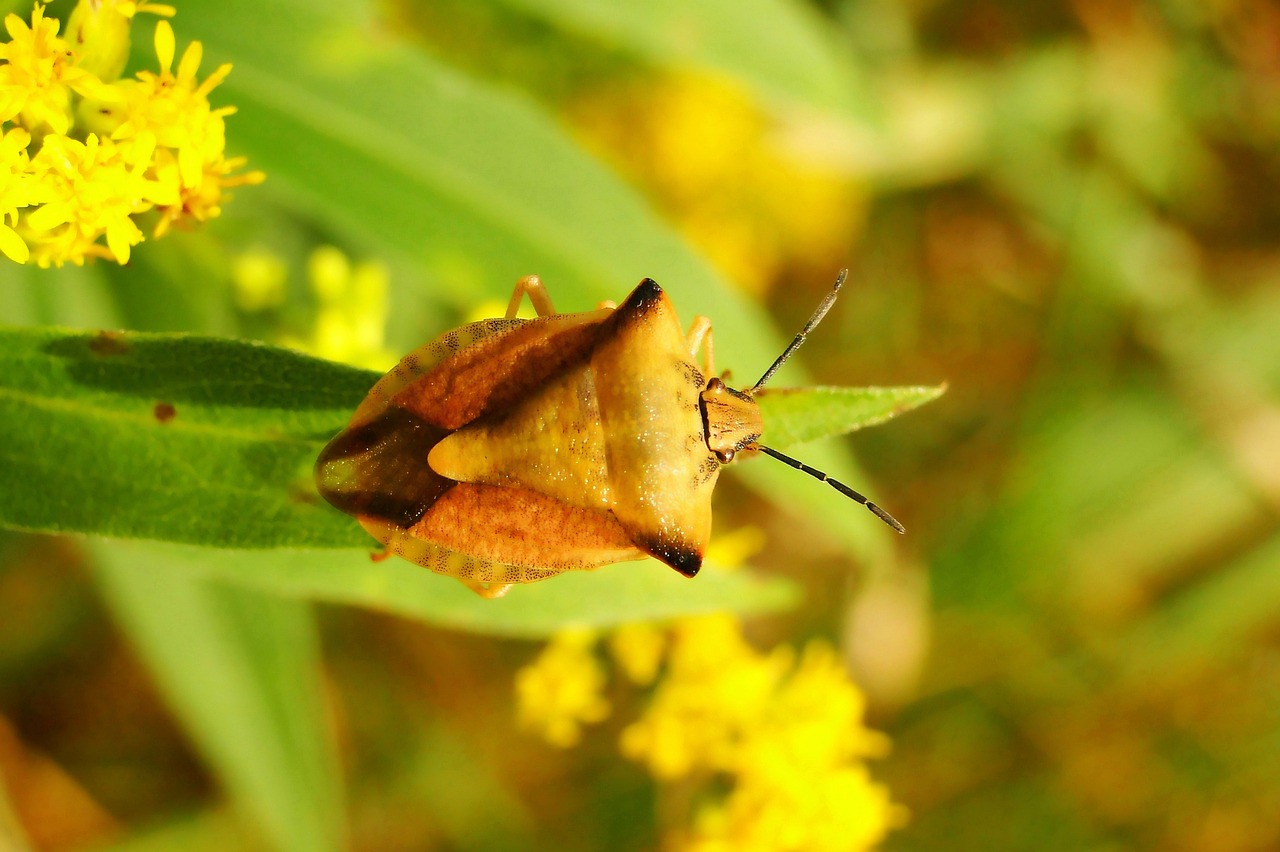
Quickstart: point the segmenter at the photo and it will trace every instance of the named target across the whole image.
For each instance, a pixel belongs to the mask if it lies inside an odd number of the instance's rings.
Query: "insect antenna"
[[[842,269],[839,273],[832,289],[823,300],[800,332],[766,371],[762,376],[746,393],[752,395],[764,386],[767,382],[800,346],[807,337],[825,316],[835,302],[839,291],[847,277],[848,269]]]
[[[894,518],[890,514],[858,492],[841,482],[830,477],[826,473],[764,445],[756,444],[752,447],[762,452],[818,479],[828,484],[841,493],[858,503],[863,505],[884,522],[900,534],[905,534],[905,528]]]

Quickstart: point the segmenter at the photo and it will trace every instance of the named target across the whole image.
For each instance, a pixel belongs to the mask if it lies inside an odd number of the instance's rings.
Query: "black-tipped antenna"
[[[848,274],[848,269],[842,269],[839,273],[833,288],[818,307],[800,333],[796,335],[791,343],[756,383],[745,393],[752,395],[761,388],[799,347],[804,341],[809,333],[819,324],[836,300],[838,293]]]
[[[757,444],[753,447],[779,460],[828,484],[841,493],[858,503],[863,505],[888,525],[901,534],[905,534],[905,528],[895,519],[884,510],[861,494],[841,482],[830,477],[825,473],[786,455],[766,446]]]

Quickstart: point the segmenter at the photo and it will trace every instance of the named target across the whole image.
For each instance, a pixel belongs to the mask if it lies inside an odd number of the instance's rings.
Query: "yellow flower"
[[[621,626],[612,632],[609,641],[609,646],[615,660],[629,679],[635,684],[646,685],[652,682],[657,674],[666,644],[663,631],[649,623],[634,623]]]
[[[13,128],[0,137],[0,251],[16,262],[23,263],[29,258],[29,250],[22,238],[12,226],[18,224],[19,210],[34,203],[32,178],[27,172],[29,165],[27,148],[31,140],[30,134],[23,128]]]
[[[13,14],[4,21],[11,40],[0,45],[0,125],[18,121],[23,129],[2,127],[5,141],[0,148],[0,174],[7,178],[0,192],[0,251],[15,261],[59,266],[101,256],[124,264],[142,237],[140,217],[155,209],[154,237],[162,236],[173,224],[204,221],[219,215],[229,187],[261,182],[262,172],[237,173],[246,161],[225,156],[225,118],[234,108],[212,109],[207,96],[231,68],[223,65],[201,83],[196,78],[202,52],[199,42],[189,44],[175,72],[171,70],[175,48],[172,28],[162,20],[155,31],[160,73],[141,72],[136,80],[116,81],[129,51],[129,22],[141,11],[169,17],[172,6],[131,0],[81,0],[72,14],[67,38],[58,37],[59,23],[44,16],[44,6],[36,3],[29,26]]]
[[[674,833],[675,848],[700,850],[861,850],[870,848],[902,817],[885,788],[872,782],[861,758],[883,753],[888,741],[863,727],[863,699],[828,644],[814,642],[807,646],[798,663],[787,647],[761,654],[744,641],[736,619],[722,615],[680,621],[676,626],[665,673],[643,718],[623,731],[622,752],[645,763],[658,780],[690,777],[728,781],[728,794],[709,797],[695,817],[693,827]]]
[[[88,96],[101,90],[102,84],[93,75],[74,64],[75,55],[66,41],[58,37],[59,20],[43,17],[44,7],[36,3],[30,27],[17,15],[9,14],[4,21],[11,41],[0,45],[0,56],[5,62],[0,68],[0,123],[19,119],[32,132],[66,134],[71,124],[70,98],[72,91]]]
[[[902,822],[903,812],[893,805],[885,788],[873,782],[863,766],[855,765],[814,774],[795,783],[771,783],[757,779],[736,785],[724,801],[704,807],[697,815],[692,833],[679,847],[698,852],[717,850],[770,850],[774,852],[854,852],[870,849],[880,842],[889,829]]]
[[[605,683],[605,672],[592,653],[595,639],[591,632],[570,630],[559,633],[550,641],[534,662],[517,673],[515,684],[518,716],[521,726],[538,732],[551,744],[561,747],[568,747],[577,743],[581,735],[581,724],[599,722],[609,714],[609,704],[601,694]]]
[[[682,73],[619,92],[617,86],[603,89],[573,106],[577,125],[588,138],[625,171],[642,176],[681,230],[738,283],[758,292],[790,267],[845,256],[866,207],[867,194],[853,167],[828,153],[848,143],[841,132],[811,115],[768,113],[741,87],[724,78]]]
[[[26,217],[25,226],[38,265],[83,264],[87,257],[100,256],[110,257],[122,264],[128,261],[131,248],[144,238],[131,216],[156,204],[173,203],[173,189],[145,176],[154,142],[144,137],[127,147],[90,135],[84,143],[62,136],[48,135],[39,153],[32,159],[30,169],[37,183],[40,207]],[[96,240],[104,234],[106,238],[106,250]]]
[[[256,312],[279,306],[286,300],[287,267],[282,259],[268,250],[258,247],[245,252],[233,260],[231,269],[234,295],[237,307],[246,312]]]
[[[76,48],[80,67],[96,75],[103,81],[110,82],[118,79],[127,61],[130,47],[130,32],[132,19],[136,14],[144,12],[171,18],[176,10],[170,5],[132,2],[128,0],[80,0],[68,21],[67,38]]]
[[[316,326],[309,339],[287,338],[284,344],[327,359],[380,370],[387,369],[396,362],[395,354],[384,346],[384,333],[388,312],[389,272],[384,265],[374,262],[361,263],[354,266],[340,250],[331,246],[323,246],[314,251],[308,261],[308,280],[319,304]]]
[[[653,774],[660,779],[680,778],[700,769],[731,771],[736,765],[743,730],[762,715],[779,678],[790,663],[790,652],[784,648],[767,655],[758,654],[744,641],[735,618],[726,614],[681,620],[675,627],[666,676],[662,681],[645,716],[624,730],[621,745],[623,754],[646,763]]]
[[[234,186],[260,183],[265,176],[257,171],[239,175],[231,174],[245,164],[243,158],[225,159],[225,116],[235,113],[234,107],[211,108],[207,95],[231,72],[231,64],[222,64],[201,83],[196,76],[204,52],[201,43],[195,40],[186,47],[175,73],[171,70],[176,47],[173,30],[165,19],[157,23],[154,42],[161,72],[140,71],[136,80],[122,81],[119,86],[126,100],[125,119],[112,133],[114,140],[126,139],[149,133],[154,135],[158,146],[156,171],[179,183],[181,202],[162,206],[162,216],[155,233],[160,237],[172,223],[186,217],[200,222],[219,215],[223,190]]]

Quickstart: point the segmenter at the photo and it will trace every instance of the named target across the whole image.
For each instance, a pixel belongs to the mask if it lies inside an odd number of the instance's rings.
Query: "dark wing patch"
[[[415,524],[436,500],[456,483],[435,473],[427,463],[428,452],[448,433],[393,405],[372,420],[339,433],[320,453],[315,466],[316,482],[321,495],[337,509],[354,516],[369,516],[406,528]]]

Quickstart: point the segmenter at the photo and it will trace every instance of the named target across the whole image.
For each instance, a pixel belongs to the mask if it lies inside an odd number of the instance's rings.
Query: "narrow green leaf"
[[[507,5],[632,52],[659,65],[690,64],[730,75],[771,99],[780,99],[835,113],[852,113],[865,107],[855,67],[847,52],[840,52],[813,6],[791,0],[703,0],[694,4],[677,0],[615,0],[605,3],[594,0],[492,0],[500,5]]]
[[[376,378],[374,374],[271,347],[237,341],[188,336],[0,329],[0,426],[7,435],[0,456],[0,525],[35,531],[92,533],[235,547],[298,546],[357,546],[365,540],[358,528],[318,499],[310,471],[322,443],[339,430]]]
[[[98,555],[98,582],[116,617],[155,676],[158,685],[239,808],[259,827],[273,850],[327,850],[341,847],[343,812],[336,757],[326,724],[320,675],[320,646],[309,608],[305,604],[217,583],[177,571],[161,562],[133,558],[127,550],[102,547]]]
[[[605,566],[595,572],[571,572],[545,582],[519,586],[500,599],[487,601],[457,582],[400,559],[370,560],[374,540],[368,539],[370,547],[360,550],[306,550],[234,551],[173,545],[97,542],[93,548],[111,564],[137,567],[141,576],[181,573],[195,577],[216,578],[284,595],[372,608],[460,630],[528,638],[544,637],[568,625],[601,626],[726,610],[744,613],[774,611],[794,605],[797,597],[795,586],[779,579],[761,579],[744,572],[725,572],[709,566],[692,581],[654,560]]]
[[[484,84],[444,64],[375,22],[372,4],[359,1],[334,5],[287,1],[266,4],[249,0],[188,0],[173,23],[181,39],[200,38],[208,63],[232,62],[235,69],[215,93],[215,101],[239,109],[228,121],[228,147],[268,173],[265,185],[238,191],[235,204],[260,204],[269,199],[356,240],[389,260],[404,261],[419,289],[399,291],[395,314],[421,325],[422,292],[469,310],[480,297],[507,297],[516,278],[534,271],[543,276],[561,310],[587,310],[603,299],[620,300],[642,277],[652,277],[667,289],[686,323],[699,312],[715,319],[717,354],[740,374],[759,374],[784,343],[761,307],[733,289],[672,230],[637,193],[581,148],[544,109],[514,92]]]
[[[793,389],[765,389],[757,396],[765,423],[764,443],[779,449],[792,445],[840,435],[882,423],[939,397],[945,392],[945,385],[937,386],[870,387],[860,388],[820,387]]]

